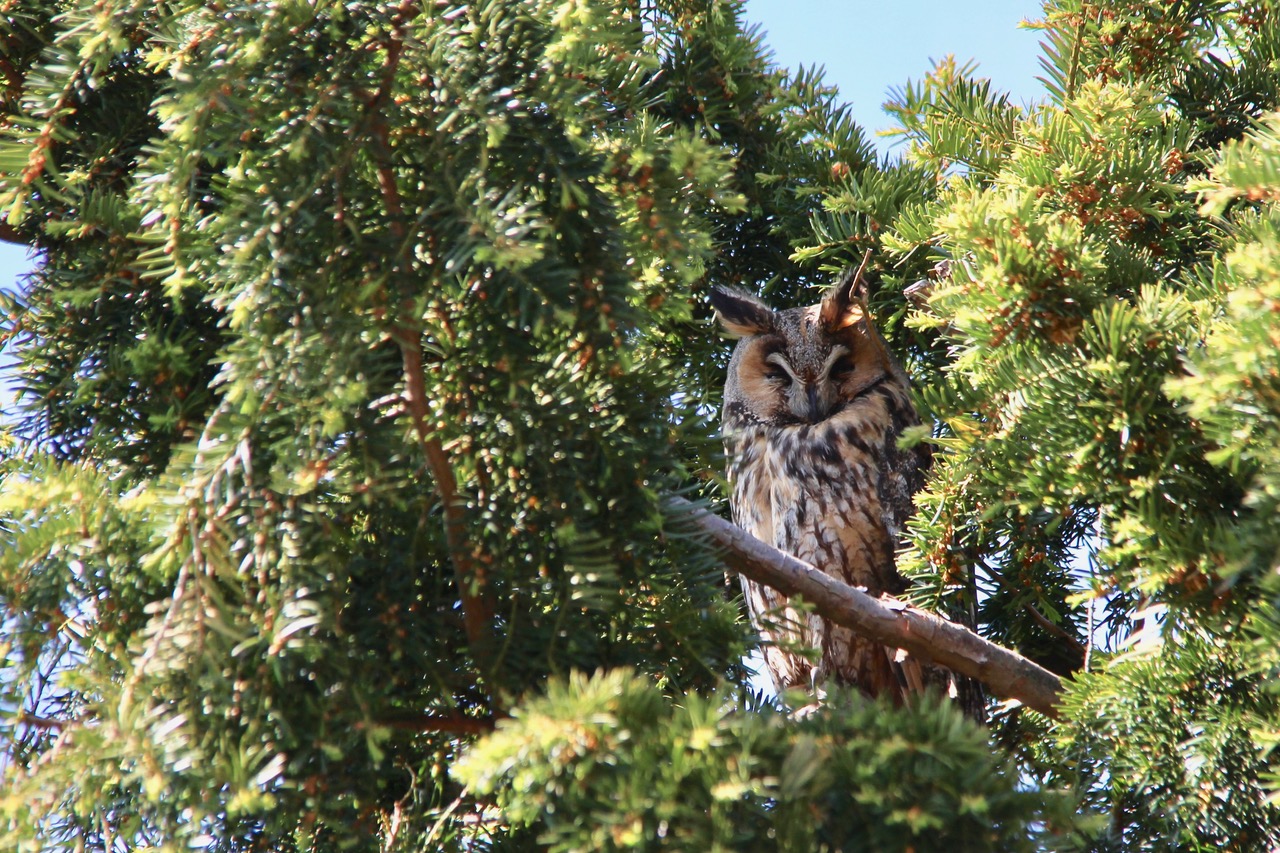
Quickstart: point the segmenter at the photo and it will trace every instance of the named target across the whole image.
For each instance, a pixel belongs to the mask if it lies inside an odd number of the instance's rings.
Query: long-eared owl
[[[746,531],[851,586],[864,588],[872,596],[901,594],[906,584],[895,568],[895,553],[931,458],[926,445],[900,450],[897,440],[905,429],[919,423],[910,395],[907,376],[890,355],[859,294],[860,279],[857,275],[840,280],[817,306],[775,311],[757,298],[735,290],[716,288],[710,298],[725,331],[739,339],[730,361],[724,395],[723,424],[733,520]],[[742,584],[751,618],[762,638],[765,662],[779,692],[790,689],[813,690],[828,680],[855,686],[868,695],[906,696],[930,680],[913,660],[794,606],[782,593],[743,578]],[[796,649],[817,649],[818,668]]]

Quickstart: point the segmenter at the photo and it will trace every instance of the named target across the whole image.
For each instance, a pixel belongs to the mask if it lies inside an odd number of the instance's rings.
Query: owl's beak
[[[823,415],[822,406],[819,397],[819,390],[816,384],[810,384],[806,386],[807,396],[807,415],[810,423],[817,423],[821,420]]]

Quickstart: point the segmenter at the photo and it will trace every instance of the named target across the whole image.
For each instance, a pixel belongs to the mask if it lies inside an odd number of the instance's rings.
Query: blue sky
[[[933,62],[953,53],[960,62],[972,59],[978,61],[978,75],[991,78],[995,88],[1009,93],[1017,104],[1041,99],[1043,85],[1037,82],[1040,32],[1018,27],[1021,20],[1041,17],[1039,0],[977,0],[954,2],[935,0],[747,0],[745,18],[763,28],[777,64],[789,68],[818,64],[825,68],[827,82],[838,86],[842,100],[850,104],[855,120],[867,130],[869,140],[889,122],[880,107],[890,90],[923,77],[933,66]],[[890,150],[888,140],[877,141],[880,151]]]
[[[1017,103],[1040,99],[1038,32],[1018,28],[1019,21],[1040,16],[1038,0],[977,0],[973,2],[945,2],[941,0],[746,0],[746,19],[762,27],[777,64],[790,68],[817,64],[825,67],[827,81],[838,86],[843,100],[851,104],[855,118],[875,141],[874,131],[885,128],[888,119],[879,108],[890,90],[927,73],[935,60],[954,53],[959,60],[977,59],[980,74],[991,78],[997,88],[1009,92]],[[0,287],[9,289],[30,265],[23,248],[0,242]],[[877,141],[881,151],[890,150],[888,140]]]

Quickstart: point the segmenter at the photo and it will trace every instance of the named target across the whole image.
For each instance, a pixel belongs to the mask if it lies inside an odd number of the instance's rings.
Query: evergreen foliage
[[[984,732],[931,696],[909,710],[832,693],[828,698],[834,710],[794,720],[767,706],[745,713],[732,711],[732,694],[691,695],[675,706],[651,682],[617,670],[603,677],[551,683],[545,696],[524,705],[509,725],[481,743],[463,763],[458,775],[480,793],[495,797],[501,813],[518,824],[539,824],[539,839],[552,851],[656,849],[724,851],[809,850],[879,851],[892,849],[1035,850],[1047,823],[1070,821],[1069,800],[1016,789],[1008,784],[1015,767],[992,760]]]
[[[818,70],[780,71],[730,0],[263,3],[36,0],[6,6],[1,57],[0,229],[37,250],[41,264],[20,294],[7,294],[1,334],[22,399],[0,442],[2,847],[15,850],[809,850],[1268,850],[1280,845],[1280,346],[1280,14],[1269,0],[1154,3],[1049,0],[1043,17],[1045,99],[1021,107],[950,58],[893,97],[902,157],[880,162]],[[874,250],[872,307],[932,414],[935,463],[903,559],[919,601],[1070,677],[1056,720],[995,701],[987,731],[936,700],[901,709],[842,695],[797,720],[750,693],[743,658],[753,640],[714,555],[660,499],[670,492],[720,498],[713,420],[728,347],[711,331],[705,297],[711,283],[753,288],[780,306],[803,304],[868,249]]]

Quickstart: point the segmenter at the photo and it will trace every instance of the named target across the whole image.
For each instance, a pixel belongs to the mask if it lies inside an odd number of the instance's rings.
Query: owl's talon
[[[802,720],[819,711],[823,703],[818,701],[800,707],[791,712],[790,717],[796,720]]]

